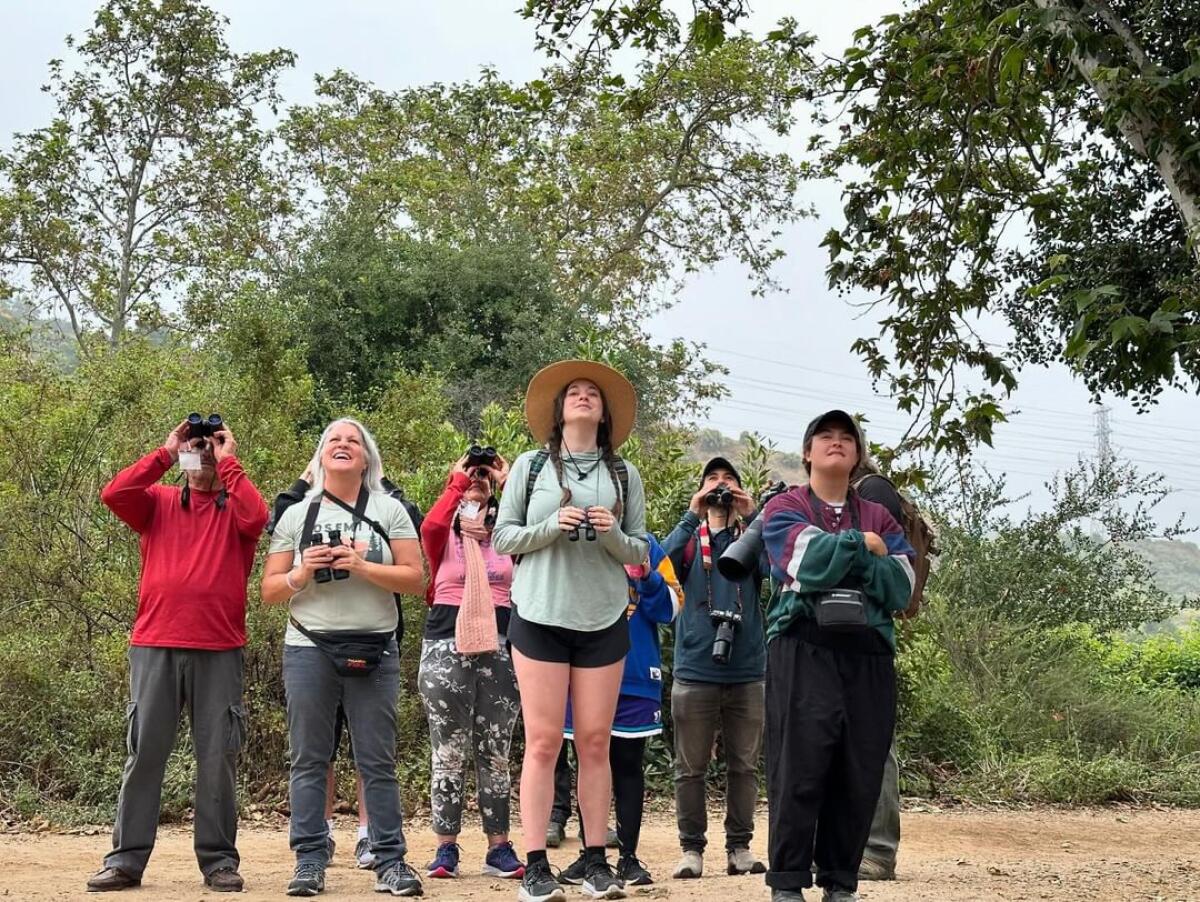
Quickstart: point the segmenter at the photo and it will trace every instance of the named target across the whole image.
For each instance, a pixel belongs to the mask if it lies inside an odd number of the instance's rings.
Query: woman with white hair
[[[416,530],[402,504],[388,495],[381,484],[382,464],[376,444],[366,428],[353,419],[339,419],[325,428],[310,464],[313,485],[304,502],[293,505],[281,517],[273,533],[261,588],[263,602],[290,604],[283,663],[291,757],[289,792],[291,812],[290,845],[298,861],[287,895],[312,896],[322,891],[329,852],[324,817],[327,767],[333,750],[335,717],[339,701],[346,712],[367,802],[371,851],[375,855],[376,891],[402,896],[421,895],[421,881],[405,862],[406,849],[395,769],[396,707],[399,685],[398,650],[394,635],[398,616],[392,593],[419,594],[423,588],[423,568]]]

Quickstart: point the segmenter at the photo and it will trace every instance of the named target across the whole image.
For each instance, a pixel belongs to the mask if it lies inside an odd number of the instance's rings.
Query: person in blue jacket
[[[648,560],[637,566],[626,567],[629,597],[627,612],[630,650],[625,660],[623,679],[611,733],[610,757],[620,854],[616,875],[628,885],[647,885],[653,882],[651,875],[636,855],[642,822],[645,787],[644,756],[647,740],[663,732],[661,651],[658,626],[672,623],[683,607],[683,594],[670,559],[653,535],[646,533],[649,546]],[[579,885],[584,881],[586,864],[582,848],[579,858],[561,873],[562,882]],[[573,739],[571,711],[568,703],[564,736],[569,740]],[[587,845],[581,826],[582,846]]]

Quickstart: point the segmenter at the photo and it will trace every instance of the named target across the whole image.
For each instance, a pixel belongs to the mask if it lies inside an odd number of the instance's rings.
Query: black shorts
[[[521,619],[515,605],[512,609],[508,635],[511,645],[525,656],[538,661],[569,664],[574,667],[593,668],[608,666],[622,660],[630,649],[628,619],[624,609],[613,625],[597,631],[584,631],[545,625]]]
[[[338,755],[338,751],[345,726],[347,722],[344,709],[340,703],[337,708],[334,729],[334,741],[332,755],[331,753],[330,763],[336,762]],[[352,740],[347,730],[347,743],[350,760],[354,762]]]

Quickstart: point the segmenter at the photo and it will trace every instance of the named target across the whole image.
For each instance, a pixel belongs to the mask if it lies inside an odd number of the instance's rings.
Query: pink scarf
[[[493,601],[480,542],[489,539],[489,531],[484,522],[487,512],[486,506],[470,519],[460,512],[459,521],[462,541],[465,575],[463,600],[456,620],[455,637],[458,653],[469,655],[497,651],[499,647]]]

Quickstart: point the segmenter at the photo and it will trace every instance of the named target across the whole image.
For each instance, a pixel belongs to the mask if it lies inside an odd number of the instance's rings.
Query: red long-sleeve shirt
[[[259,539],[268,518],[267,506],[235,457],[217,462],[217,471],[228,495],[224,509],[216,507],[217,493],[191,490],[188,510],[181,507],[181,487],[157,484],[173,463],[170,452],[161,447],[117,474],[101,493],[103,503],[140,535],[142,566],[137,613],[130,645],[221,650],[245,646],[246,588]]]

